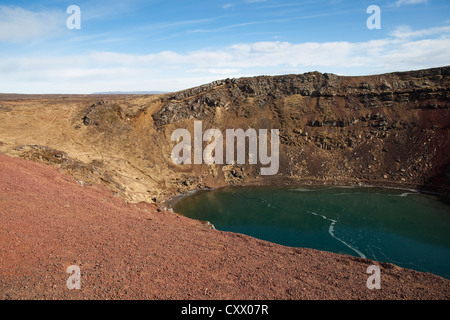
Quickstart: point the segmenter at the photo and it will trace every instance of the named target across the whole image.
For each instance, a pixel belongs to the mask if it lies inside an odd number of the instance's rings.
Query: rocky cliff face
[[[448,189],[449,181],[445,174],[450,162],[450,98],[449,83],[450,67],[418,71],[363,77],[340,77],[332,74],[310,73],[299,75],[229,79],[173,94],[166,97],[160,110],[153,115],[156,126],[161,130],[172,125],[199,119],[223,130],[241,125],[244,129],[251,127],[258,128],[267,127],[280,129],[281,152],[281,167],[279,177],[305,182],[334,183],[357,183],[383,185],[400,185],[423,188]],[[229,171],[222,167],[224,181],[228,184],[240,184],[256,178],[256,172],[246,165]]]
[[[176,194],[200,188],[253,184],[358,184],[413,188],[450,193],[450,66],[434,69],[360,77],[345,77],[315,72],[299,75],[269,76],[222,80],[180,92],[156,96],[122,96],[71,98],[64,100],[38,100],[50,111],[51,105],[58,104],[60,109],[48,112],[48,118],[61,120],[57,128],[55,120],[46,135],[36,139],[36,131],[27,137],[22,133],[33,128],[28,117],[27,127],[20,126],[19,115],[29,113],[36,101],[21,101],[23,109],[17,107],[17,100],[3,101],[1,111],[7,121],[14,121],[23,139],[8,138],[8,134],[14,135],[14,130],[4,131],[1,136],[0,151],[57,165],[85,183],[100,182],[133,201],[162,201]],[[204,131],[213,127],[223,132],[227,129],[280,129],[280,167],[277,176],[260,176],[260,165],[237,164],[209,165],[174,165],[170,159],[171,151],[176,143],[171,140],[171,133],[178,128],[185,128],[192,132],[195,120],[202,120]]]
[[[302,97],[312,99],[317,105],[317,111],[321,111],[321,106],[327,102],[334,103],[345,103],[344,107],[348,109],[368,108],[372,110],[381,107],[390,107],[413,102],[416,108],[448,109],[448,84],[449,68],[438,68],[413,72],[397,73],[367,77],[341,77],[331,74],[323,74],[316,72],[299,75],[291,75],[272,77],[263,76],[254,78],[228,79],[176,93],[167,97],[167,102],[159,112],[154,117],[160,125],[194,117],[200,119],[205,118],[208,108],[229,107],[235,112],[243,106],[248,104],[250,98],[256,101],[253,105],[262,109],[276,105],[283,107],[283,99],[291,97]]]

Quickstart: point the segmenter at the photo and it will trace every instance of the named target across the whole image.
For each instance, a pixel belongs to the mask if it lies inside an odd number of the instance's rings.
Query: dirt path
[[[433,275],[404,269],[388,264],[378,264],[381,269],[381,290],[369,290],[366,285],[369,276],[366,271],[373,261],[307,249],[290,248],[262,241],[246,236],[209,229],[207,225],[169,212],[160,211],[156,206],[148,204],[126,204],[122,198],[113,196],[111,192],[100,186],[82,187],[70,177],[62,175],[54,167],[0,155],[0,299],[448,299],[450,295],[450,281]],[[67,268],[74,265],[80,268],[81,290],[69,290],[66,283],[71,274],[66,273]]]

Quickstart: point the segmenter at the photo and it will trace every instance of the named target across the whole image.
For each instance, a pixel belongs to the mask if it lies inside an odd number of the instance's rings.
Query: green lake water
[[[188,217],[210,222],[219,230],[241,233],[272,242],[293,247],[305,247],[368,258],[378,261],[392,263],[402,267],[436,274],[450,279],[450,197],[425,194],[416,192],[376,188],[327,187],[237,187],[208,191],[201,191],[180,200],[175,205],[175,210]]]

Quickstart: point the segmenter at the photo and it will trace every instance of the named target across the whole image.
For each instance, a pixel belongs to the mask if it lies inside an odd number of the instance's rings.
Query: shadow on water
[[[439,167],[437,170],[440,173],[428,179],[420,188],[422,192],[435,196],[437,200],[449,206],[450,206],[450,195],[448,194],[450,191],[450,162],[448,165]],[[442,192],[438,192],[440,191],[434,192],[429,190],[435,190],[437,186],[441,186],[437,189],[445,190]]]

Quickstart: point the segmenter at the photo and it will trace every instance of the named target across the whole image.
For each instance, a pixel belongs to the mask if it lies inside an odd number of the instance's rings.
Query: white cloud
[[[228,9],[234,6],[236,4],[232,3],[227,3],[223,5],[222,8],[224,9]]]
[[[324,42],[295,43],[274,41],[268,42],[242,43],[214,50],[200,50],[184,53],[165,51],[146,55],[105,52],[56,57],[46,56],[26,56],[0,59],[0,88],[4,92],[47,93],[86,93],[103,91],[124,90],[136,91],[147,90],[176,91],[219,79],[266,74],[302,73],[313,70],[351,75],[370,74],[418,69],[450,65],[450,37],[446,36],[449,32],[450,27],[442,27],[419,30],[415,31],[405,27],[396,30],[391,38],[361,42]],[[434,39],[420,39],[427,35],[441,35]]]
[[[406,5],[410,5],[426,3],[429,1],[427,0],[399,0],[396,2],[396,6]]]
[[[425,29],[417,30],[416,31],[412,30],[409,26],[403,25],[404,26],[399,26],[390,34],[393,36],[397,38],[419,38],[427,36],[436,35],[434,34],[446,35],[450,34],[450,26],[437,27]]]
[[[238,74],[239,70],[240,69],[222,68],[199,68],[195,69],[189,70],[187,72],[199,74],[200,73],[209,73],[217,75],[221,75]]]
[[[0,42],[20,42],[43,39],[49,37],[55,36],[65,28],[65,23],[67,18],[65,12],[51,11],[47,11],[37,12],[29,11],[19,7],[0,6]]]

